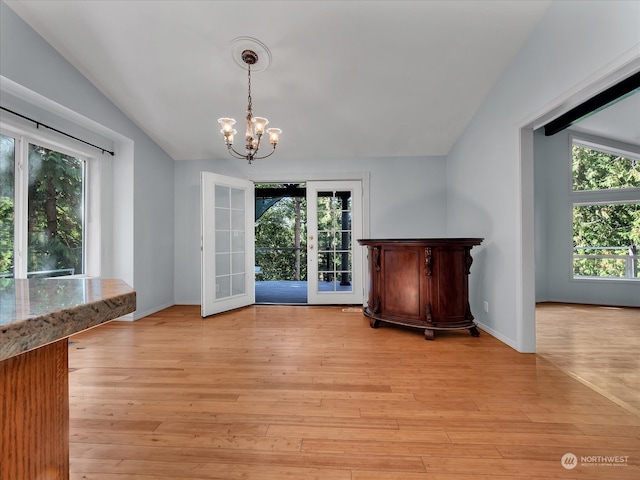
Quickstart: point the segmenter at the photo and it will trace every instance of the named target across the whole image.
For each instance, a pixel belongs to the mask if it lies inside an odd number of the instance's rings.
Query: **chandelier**
[[[254,160],[266,158],[270,156],[274,153],[279,140],[279,136],[283,131],[278,128],[270,128],[266,129],[266,133],[273,148],[268,154],[261,156],[257,155],[260,147],[262,138],[265,132],[265,128],[269,122],[265,117],[254,117],[252,109],[251,82],[251,65],[254,65],[258,60],[257,52],[247,49],[242,52],[241,59],[247,65],[248,77],[248,105],[246,113],[246,122],[245,149],[244,153],[238,152],[233,146],[234,137],[237,132],[233,127],[236,122],[234,118],[223,118],[217,119],[221,126],[221,133],[223,134],[227,148],[232,157],[247,160],[250,165]]]

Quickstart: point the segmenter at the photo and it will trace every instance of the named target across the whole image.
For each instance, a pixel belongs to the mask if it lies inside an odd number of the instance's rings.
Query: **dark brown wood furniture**
[[[369,318],[371,327],[376,328],[383,322],[424,329],[426,339],[433,340],[435,330],[469,329],[472,336],[480,335],[468,302],[468,277],[472,263],[471,249],[482,242],[483,238],[443,238],[439,239],[364,239],[358,240],[361,245],[367,246],[370,282],[368,296],[368,303],[363,312]]]

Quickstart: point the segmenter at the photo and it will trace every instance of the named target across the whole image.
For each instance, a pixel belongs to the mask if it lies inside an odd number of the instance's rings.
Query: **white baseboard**
[[[142,312],[136,311],[131,314],[126,315],[117,319],[117,321],[127,321],[132,322],[153,314],[170,307],[176,304],[173,303],[168,303],[163,305],[152,308]]]
[[[519,352],[516,342],[513,341],[513,339],[508,338],[496,331],[491,328],[480,322],[476,321],[477,324],[480,329],[501,341],[515,350]]]

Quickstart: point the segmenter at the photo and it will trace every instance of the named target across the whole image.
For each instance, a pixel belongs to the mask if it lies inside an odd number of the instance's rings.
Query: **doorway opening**
[[[307,208],[305,183],[255,183],[255,302],[262,304],[307,304]]]
[[[293,304],[358,304],[362,301],[360,289],[356,289],[362,282],[362,265],[360,248],[354,244],[362,233],[362,190],[360,181],[320,182],[313,181],[305,183],[256,183],[254,191],[255,201],[255,303]]]

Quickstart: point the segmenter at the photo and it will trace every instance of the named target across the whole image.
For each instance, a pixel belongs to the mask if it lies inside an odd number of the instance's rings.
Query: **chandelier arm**
[[[236,151],[231,145],[228,145],[228,150],[232,157],[239,159],[248,159],[249,156],[245,154],[241,154],[241,153]]]
[[[259,156],[255,156],[251,157],[255,160],[256,159],[262,159],[267,158],[272,155],[275,151],[276,147],[274,146],[271,152],[268,154],[264,156],[258,157]]]

